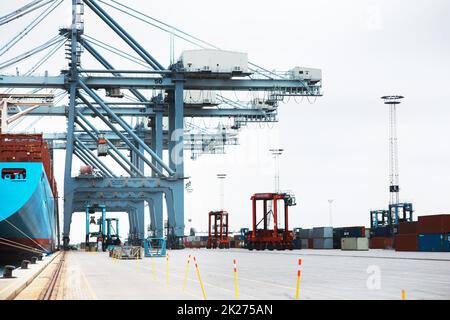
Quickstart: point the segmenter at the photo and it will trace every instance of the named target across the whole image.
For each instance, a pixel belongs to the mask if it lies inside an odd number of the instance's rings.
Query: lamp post
[[[271,152],[275,160],[275,165],[274,184],[274,189],[275,193],[279,193],[280,191],[280,185],[279,166],[279,157],[282,153],[285,150],[281,149],[270,149],[269,151]]]
[[[191,225],[192,219],[192,204],[191,202],[192,200],[190,196],[188,202],[187,200],[188,206],[188,224],[190,231],[189,229],[189,234],[191,233],[192,223]],[[186,183],[185,188],[186,192],[190,195],[191,195],[193,191],[192,183],[190,180]]]
[[[223,174],[217,174],[217,178],[219,179],[220,185],[220,210],[224,210],[224,181],[227,175],[222,173]]]

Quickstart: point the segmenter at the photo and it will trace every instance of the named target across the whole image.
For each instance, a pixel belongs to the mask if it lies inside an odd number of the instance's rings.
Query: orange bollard
[[[405,290],[402,290],[402,300],[406,300],[406,294]]]
[[[234,280],[235,292],[236,300],[239,300],[238,282],[237,273],[237,268],[236,259],[233,260],[234,272]]]
[[[298,259],[298,270],[297,275],[296,292],[296,300],[300,299],[299,298],[299,292],[300,284],[301,272],[300,268],[302,263],[302,260],[300,259]]]

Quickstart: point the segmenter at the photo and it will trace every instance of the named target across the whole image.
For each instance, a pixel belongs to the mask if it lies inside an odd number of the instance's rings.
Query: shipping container
[[[398,251],[418,251],[418,238],[417,234],[413,233],[415,234],[399,234],[395,236],[395,250]]]
[[[392,227],[388,226],[383,226],[379,227],[371,229],[371,237],[391,237],[393,233]]]
[[[317,238],[333,238],[333,228],[331,227],[317,227],[312,229],[312,238],[316,239]]]
[[[295,238],[293,241],[294,249],[301,249],[301,239],[299,238]]]
[[[357,226],[355,227],[344,227],[342,231],[342,237],[351,238],[361,238],[365,237],[365,227],[361,226]]]
[[[314,240],[311,238],[307,239],[308,241],[308,249],[313,249],[314,247]]]
[[[340,249],[341,247],[341,242],[343,231],[344,228],[340,227],[338,228],[333,228],[333,248],[336,249]]]
[[[309,247],[309,245],[310,239],[302,239],[300,240],[301,242],[301,249],[308,249]]]
[[[399,223],[398,232],[400,234],[416,234],[417,236],[418,230],[418,222],[401,222]]]
[[[369,248],[372,249],[392,249],[393,247],[393,238],[391,237],[372,237],[369,242]]]
[[[346,237],[341,239],[341,249],[344,250],[361,251],[365,251],[369,250],[369,242],[367,238],[363,237],[356,237],[348,238]]]
[[[333,248],[336,249],[341,249],[341,242],[342,238],[334,237],[333,238]]]
[[[313,239],[313,248],[316,249],[333,249],[333,238],[331,237],[327,238],[317,238]]]
[[[419,216],[418,219],[418,233],[423,234],[439,234],[450,233],[450,214],[445,214],[441,215]]]
[[[450,233],[446,234],[444,234],[443,239],[443,251],[448,252],[450,252]]]
[[[355,227],[347,227],[333,228],[333,245],[334,249],[341,249],[341,239],[344,238],[364,238],[366,234],[366,230],[365,227],[361,226],[357,226]]]
[[[300,238],[301,239],[305,239],[312,238],[312,230],[310,229],[299,229],[297,233],[296,232],[296,237]]]
[[[439,252],[444,251],[444,234],[419,234],[418,237],[418,242],[419,250],[425,252]]]

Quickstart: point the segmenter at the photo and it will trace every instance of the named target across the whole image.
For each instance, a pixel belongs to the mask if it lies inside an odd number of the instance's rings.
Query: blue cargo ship
[[[17,138],[13,135],[0,135],[0,256],[1,260],[16,260],[20,257],[34,255],[39,252],[46,254],[55,251],[58,245],[58,236],[59,228],[57,196],[56,185],[53,178],[50,157],[47,145],[40,135],[34,135],[30,140],[21,135],[18,144]]]

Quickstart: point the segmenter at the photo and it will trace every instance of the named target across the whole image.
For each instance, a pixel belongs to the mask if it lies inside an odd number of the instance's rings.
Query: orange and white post
[[[298,259],[298,270],[297,275],[296,292],[296,300],[300,299],[299,298],[300,281],[301,277],[301,272],[300,268],[302,263],[302,260],[300,259]]]
[[[237,301],[239,299],[238,282],[237,272],[237,268],[236,259],[233,259],[234,276],[235,295]]]
[[[184,277],[183,286],[182,290],[184,291],[186,287],[187,278],[188,274],[189,267],[191,256],[190,254],[189,254],[187,263]]]
[[[196,259],[195,255],[193,258],[194,260],[196,271],[201,288],[204,299],[205,300],[207,299],[206,296],[203,283],[201,278],[200,273]]]

